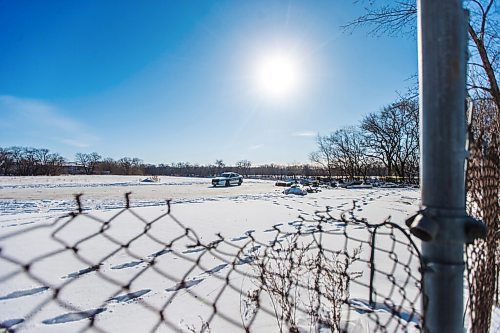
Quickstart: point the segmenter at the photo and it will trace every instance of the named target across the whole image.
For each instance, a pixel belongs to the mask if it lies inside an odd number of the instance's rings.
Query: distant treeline
[[[75,153],[75,161],[68,161],[59,154],[44,148],[21,147],[16,146],[5,148],[0,148],[0,175],[25,176],[73,174],[126,175],[154,175],[204,177],[210,177],[227,170],[235,171],[247,177],[267,177],[277,179],[292,177],[324,177],[329,175],[325,168],[319,165],[301,164],[288,165],[270,164],[255,166],[248,160],[242,160],[233,165],[227,165],[220,159],[209,165],[201,165],[182,162],[167,164],[147,164],[138,158],[124,157],[117,160],[110,158],[104,158],[96,152],[90,153]],[[386,176],[386,170],[377,164],[366,170],[368,176]],[[343,169],[339,168],[330,169],[332,178],[344,177]]]
[[[33,175],[57,175],[63,172],[63,169],[66,163],[65,159],[57,153],[50,152],[49,149],[25,147],[16,147],[2,148],[0,146],[0,175],[14,175],[18,176]]]

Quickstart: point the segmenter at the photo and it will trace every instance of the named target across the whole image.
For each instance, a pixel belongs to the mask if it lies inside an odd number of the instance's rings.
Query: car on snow
[[[243,181],[243,177],[237,173],[233,172],[224,172],[219,176],[212,179],[212,184],[214,187],[219,185],[220,186],[227,186],[225,187],[232,185],[241,185]]]

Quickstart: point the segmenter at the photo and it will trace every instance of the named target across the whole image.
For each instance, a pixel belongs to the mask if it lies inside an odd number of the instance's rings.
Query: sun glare
[[[264,57],[257,65],[256,82],[257,87],[262,94],[274,98],[281,98],[291,95],[297,87],[299,82],[299,75],[298,66],[292,57],[280,54],[275,54]]]

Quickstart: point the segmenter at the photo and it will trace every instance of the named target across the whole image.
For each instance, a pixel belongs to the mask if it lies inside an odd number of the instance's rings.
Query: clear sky
[[[319,133],[323,135],[347,125],[357,124],[364,115],[394,101],[398,91],[405,91],[410,84],[409,78],[417,72],[417,41],[410,37],[369,37],[363,29],[350,34],[343,33],[339,27],[362,13],[364,7],[349,0],[303,1],[187,1],[110,1],[102,0],[68,1],[2,0],[0,4],[0,147],[27,146],[50,149],[73,161],[75,152],[97,152],[106,158],[137,157],[148,163],[186,162],[208,164],[219,158],[229,165],[245,158],[255,164],[274,163],[284,164],[308,162],[308,154],[316,149],[315,136]]]

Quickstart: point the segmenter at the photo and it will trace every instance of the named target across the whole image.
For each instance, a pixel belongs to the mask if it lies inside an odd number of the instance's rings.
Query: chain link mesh
[[[0,237],[0,310],[0,324],[4,331],[52,331],[65,322],[64,330],[83,332],[110,332],[126,330],[139,322],[143,332],[179,331],[184,332],[366,332],[415,332],[421,330],[421,256],[410,235],[398,225],[387,220],[376,225],[354,216],[355,201],[353,207],[335,218],[330,207],[308,218],[300,217],[287,224],[278,224],[261,231],[250,230],[240,237],[229,239],[219,234],[208,242],[176,218],[168,201],[161,215],[151,217],[152,211],[130,208],[127,194],[126,206],[106,217],[84,211],[77,196],[78,210],[49,223],[30,227]],[[27,279],[34,287],[30,289],[15,289]],[[22,302],[29,297],[36,297],[36,302]]]
[[[500,229],[499,225],[500,201],[500,164],[499,160],[500,148],[498,135],[500,131],[498,109],[491,114],[485,110],[483,104],[483,109],[473,118],[469,131],[469,157],[467,165],[467,207],[469,215],[483,221],[488,228],[487,238],[483,239],[476,239],[474,243],[467,246],[466,255],[466,260],[468,287],[468,310],[471,322],[470,329],[472,333],[487,333],[494,324],[500,329],[500,323],[492,323],[492,308],[500,306],[499,298],[500,264]],[[480,119],[479,116],[486,117],[486,119]]]

